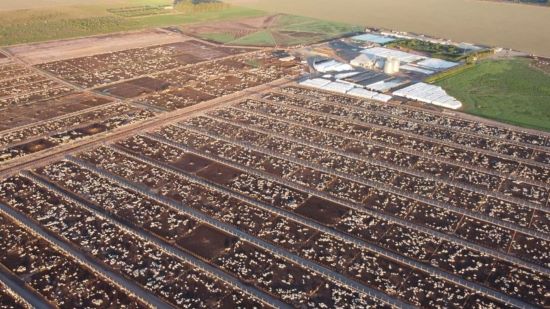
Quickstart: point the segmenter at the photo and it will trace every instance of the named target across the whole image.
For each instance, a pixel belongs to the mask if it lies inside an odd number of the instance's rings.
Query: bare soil
[[[103,105],[112,102],[106,98],[94,97],[84,93],[80,93],[42,102],[40,104],[36,104],[16,106],[10,107],[2,110],[2,125],[8,125],[12,128],[32,123],[33,122],[40,121],[97,106]]]
[[[142,87],[136,85],[131,82],[123,82],[117,84],[111,85],[97,89],[103,93],[123,98],[132,98],[137,97],[144,94],[151,93],[153,90]]]
[[[217,183],[223,185],[227,184],[239,176],[244,173],[240,171],[227,166],[222,165],[218,163],[210,164],[207,168],[201,170],[197,175]]]
[[[77,129],[76,131],[85,135],[92,135],[97,134],[103,132],[108,129],[103,125],[101,124],[93,124],[88,126]]]
[[[202,157],[193,154],[187,153],[177,161],[173,163],[174,166],[187,172],[193,173],[198,171],[211,164],[212,164],[212,161]]]
[[[175,95],[179,97],[184,98],[190,99],[190,100],[199,102],[211,100],[215,97],[211,95],[194,89],[189,87],[185,87],[179,91],[174,92]]]
[[[170,86],[170,84],[164,81],[150,77],[143,77],[133,80],[129,81],[129,84],[130,83],[137,86],[149,89],[154,91],[158,91],[166,89]]]
[[[175,60],[181,63],[186,64],[193,64],[198,63],[202,61],[202,58],[198,57],[198,56],[184,53],[174,57]]]
[[[319,222],[329,225],[334,225],[338,223],[341,219],[349,210],[345,207],[335,203],[316,197],[311,197],[299,207],[294,211],[302,215],[313,219]]]
[[[179,241],[178,242],[180,246],[208,260],[211,260],[221,254],[226,250],[232,247],[237,242],[237,238],[228,235],[205,225],[200,225],[187,236]]]
[[[48,148],[55,146],[55,144],[47,140],[43,139],[39,139],[39,140],[34,141],[24,144],[17,146],[16,148],[21,150],[28,154],[38,152]]]
[[[236,21],[227,21],[210,23],[206,24],[206,23],[188,26],[182,29],[184,32],[194,36],[201,36],[208,33],[226,33],[230,34],[236,38],[240,38],[258,31],[262,29],[266,29],[274,26],[281,15],[270,15],[255,18],[243,19]]]
[[[184,41],[190,38],[167,31],[156,29],[151,29],[142,31],[129,33],[120,33],[82,38],[24,45],[20,45],[9,47],[6,49],[15,56],[18,57],[31,64],[36,64],[106,53],[130,49],[171,43]]]

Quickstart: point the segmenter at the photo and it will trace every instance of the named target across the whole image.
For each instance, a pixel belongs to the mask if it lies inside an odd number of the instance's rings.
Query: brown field
[[[240,38],[258,31],[262,29],[266,29],[274,26],[280,15],[270,15],[268,16],[264,16],[234,21],[227,21],[207,23],[203,23],[195,25],[191,25],[184,28],[185,32],[196,36],[200,36],[206,33],[227,33],[236,38],[234,39]]]
[[[124,50],[180,42],[188,39],[184,36],[172,32],[156,29],[152,29],[128,33],[120,33],[67,40],[13,46],[6,48],[7,51],[30,64],[36,64],[99,54],[120,51]]]
[[[20,0],[18,1],[2,1],[0,4],[0,11],[31,9],[65,6],[89,5],[90,2],[86,0]],[[172,3],[168,0],[94,0],[94,5],[106,5],[113,6],[117,5],[119,6],[151,4],[162,4],[169,5]]]
[[[224,21],[216,23],[211,23],[205,24],[192,25],[185,27],[185,30],[189,32],[199,33],[208,32],[214,32],[217,30],[223,29],[229,32],[235,32],[235,34],[241,34],[240,37],[254,31],[260,28],[267,28],[273,26],[279,17],[279,15],[270,15],[268,16],[264,16],[234,21]]]
[[[303,0],[298,2],[293,0],[281,0],[277,1],[263,0],[232,0],[228,2],[268,11],[294,14],[354,24],[427,34],[439,37],[468,42],[506,47],[550,57],[550,31],[547,31],[550,18],[550,8],[484,1],[456,0],[419,0],[415,1],[403,0],[392,1],[376,0],[349,0],[333,1]]]
[[[361,30],[357,27],[344,24],[327,22],[309,18],[287,14],[272,14],[264,16],[231,21],[210,22],[184,26],[182,29],[185,34],[196,37],[228,45],[243,46],[284,46],[305,45],[337,37],[346,33]]]

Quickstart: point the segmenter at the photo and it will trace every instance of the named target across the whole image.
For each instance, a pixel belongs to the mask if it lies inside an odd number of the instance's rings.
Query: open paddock
[[[503,230],[491,224],[485,224],[475,227],[468,227],[464,226],[464,232],[461,230],[455,234],[458,237],[476,244],[478,243],[484,247],[492,249],[500,248],[506,245],[499,242],[506,242],[506,237],[508,237],[507,243],[511,242],[511,235],[506,236]],[[414,230],[401,230],[397,235],[388,234],[387,229],[385,233],[391,239],[384,239],[383,246],[407,256],[416,259],[422,259],[429,261],[430,254],[434,253],[438,246],[437,238],[434,239],[435,245],[426,245],[428,249],[423,249],[422,245],[390,247],[390,244],[408,244],[412,243],[401,238],[393,239],[398,235],[407,239],[421,239],[424,237],[419,237]],[[455,233],[451,225],[458,226],[461,216],[449,211],[439,211],[434,214],[430,212],[424,212],[424,216],[415,215],[408,220],[427,227],[431,229],[440,231],[451,234]],[[194,125],[189,127],[197,126],[202,129],[195,131],[195,129],[178,131],[178,134],[187,135],[204,130],[213,130],[208,134],[219,134],[224,135],[224,132],[231,132],[232,128],[227,126],[225,131],[213,121],[208,122],[199,116],[198,120],[188,121]],[[268,184],[272,185],[273,181],[265,178],[262,180],[258,177],[251,175],[246,175],[248,185],[246,190],[243,190],[242,183],[243,180],[239,180],[240,186],[236,188],[237,191],[246,195],[251,198],[258,199],[258,190],[253,188],[263,184]],[[471,238],[471,234],[467,234],[473,229],[477,230],[474,234],[491,235],[496,238],[481,238],[477,239]],[[222,140],[212,140],[211,135],[202,135],[203,140],[207,140],[219,146],[227,143]],[[292,211],[299,214],[300,207],[294,209],[290,207],[282,205],[278,206],[272,202],[272,198],[268,199],[259,199],[262,201],[270,201],[272,205],[285,209],[294,210]],[[223,152],[218,152],[218,154],[214,153],[207,154],[209,158],[213,155],[217,156],[221,159],[229,159]],[[169,135],[163,135],[169,141],[174,141],[178,140],[177,136]],[[348,231],[355,231],[349,224],[338,225]],[[342,198],[341,194],[346,190],[338,190],[338,198]],[[406,217],[408,211],[404,211],[403,217]],[[372,241],[370,237],[365,236],[367,241],[367,239]],[[403,206],[408,204],[402,200]],[[321,222],[328,224],[324,219]],[[253,184],[249,181],[255,179]],[[248,168],[254,168],[252,164]],[[227,186],[228,187],[234,189],[236,187]],[[495,241],[500,243],[493,244]],[[237,148],[237,145],[232,146]],[[194,135],[198,137],[201,135]],[[298,182],[297,185],[301,186]]]
[[[337,258],[337,259],[324,260],[323,256],[320,256],[317,258],[312,257],[312,258],[317,259],[322,263],[327,264],[325,263],[329,263],[330,264],[327,265],[332,267],[330,263],[329,261],[336,260],[341,260]],[[128,168],[132,168],[135,169],[136,163],[134,163],[130,165],[127,165]],[[275,230],[280,230],[280,227],[277,227],[277,224],[274,226]],[[334,246],[338,244],[334,243],[330,246]],[[121,162],[121,160],[117,160],[117,162]],[[102,166],[108,167],[108,165],[104,165]],[[312,252],[316,252],[319,250],[315,250]],[[265,236],[267,234],[260,234]],[[275,237],[275,240],[279,238],[277,237]],[[348,251],[350,250],[345,250],[342,252]],[[132,176],[135,173],[131,173]],[[287,230],[285,227],[283,230]],[[296,243],[294,240],[292,243]],[[288,247],[291,248],[293,248],[293,246]],[[265,229],[268,230],[269,230],[269,228]],[[280,235],[281,237],[284,235]],[[284,236],[287,237],[289,237],[288,236]],[[286,235],[286,233],[284,234]],[[269,235],[268,233],[267,235]],[[310,237],[309,235],[308,237]],[[305,239],[307,239],[306,237]],[[319,243],[318,245],[320,245]],[[328,243],[327,245],[329,245]],[[295,250],[294,248],[293,250]],[[160,175],[159,176],[160,178]],[[286,248],[286,245],[285,246]]]
[[[100,304],[107,303],[116,304],[120,306],[130,306],[140,308],[147,308],[148,306],[138,300],[135,296],[127,295],[125,291],[91,269],[65,254],[61,250],[42,238],[38,238],[28,230],[20,226],[15,222],[3,215],[0,218],[1,224],[0,233],[3,239],[0,260],[2,267],[21,280],[26,282],[41,298],[43,302],[59,306],[63,305],[76,306],[80,304],[87,304],[92,307],[94,303]],[[64,289],[65,285],[73,286],[73,289]]]
[[[5,143],[3,148],[0,148],[0,163],[5,162],[75,141],[86,138],[127,125],[151,118],[154,114],[151,112],[140,109],[134,108],[126,104],[119,104],[109,107],[104,110],[96,110],[87,114],[80,114],[74,117],[69,117],[54,121],[50,121],[21,130],[11,131],[3,135],[0,133],[1,141]],[[10,142],[14,144],[9,146]]]
[[[212,244],[210,238],[203,235],[209,235],[211,227],[207,229],[203,228],[200,232],[200,225],[174,243],[180,246],[203,258],[212,259],[223,260],[229,257],[222,257],[214,252],[219,252],[223,255],[231,253],[231,248],[240,244],[234,242],[232,237],[224,239],[223,237],[216,237],[217,241]],[[294,281],[291,278],[295,278],[301,273],[310,273],[309,277],[313,275],[307,270],[297,266],[294,266],[285,261],[281,260],[275,264],[278,270],[273,273],[274,277],[273,285],[271,284],[264,285],[263,280],[254,284],[285,300],[290,300],[285,295],[291,291],[299,293],[301,287],[290,284]],[[81,177],[75,176],[71,182],[70,189],[78,191],[88,190],[89,186],[96,183],[99,190],[100,186],[104,186],[109,180],[104,179],[100,181],[99,177],[77,165],[65,163],[59,163],[57,168],[52,167],[40,172],[53,180],[64,174],[63,169],[70,166],[73,171],[78,169],[78,173],[86,177]],[[98,158],[98,154],[100,159],[94,159],[102,168],[106,168],[111,172],[121,175],[127,175],[132,179],[138,179],[145,176],[138,176],[133,171],[140,170],[150,175],[149,178],[153,175],[160,171],[142,169],[138,163],[128,158],[120,158],[116,161],[123,163],[124,168],[119,168],[112,170],[108,167],[112,165],[112,160],[105,156],[110,150],[105,149],[95,155],[84,156],[84,158]],[[289,292],[281,291],[278,287],[282,287],[282,278],[290,278]],[[133,193],[127,190],[118,189],[119,193],[117,195],[121,198],[126,199],[130,198]],[[205,245],[197,246],[204,241],[200,239],[203,239],[213,246],[220,248],[221,251],[211,250],[205,250]],[[100,202],[94,198],[104,199],[104,195],[99,193],[88,197],[93,199],[96,204]],[[170,182],[179,185],[183,185],[181,178],[176,178]],[[238,275],[241,270],[231,270],[229,271]],[[262,253],[261,249],[255,248],[255,254]],[[221,249],[227,245],[230,246],[226,249]],[[266,257],[273,259],[271,254]],[[123,202],[121,199],[115,203]],[[225,268],[224,263],[220,267]],[[163,177],[163,174],[156,177]],[[290,272],[290,277],[288,277],[288,272]],[[242,254],[238,256],[242,258]],[[276,223],[275,226],[280,226]],[[98,181],[104,184],[98,183]]]
[[[0,124],[0,162],[20,158],[33,154],[40,162],[0,182],[0,220],[5,223],[0,231],[9,241],[0,255],[1,270],[27,281],[28,288],[56,306],[64,295],[82,294],[83,303],[99,306],[107,302],[141,308],[146,300],[176,307],[282,307],[317,308],[341,306],[354,307],[462,307],[466,306],[511,307],[546,306],[550,278],[548,248],[550,238],[547,171],[548,135],[503,125],[475,121],[460,114],[449,114],[397,102],[379,103],[281,82],[304,72],[299,60],[282,62],[271,51],[220,46],[159,31],[169,37],[166,42],[144,42],[131,47],[113,36],[114,52],[105,53],[92,46],[90,54],[70,57],[71,51],[84,53],[78,42],[67,41],[68,52],[55,61],[37,63],[35,68],[7,63],[0,65],[0,100],[18,99],[6,106],[10,125]],[[49,276],[48,263],[64,285],[78,289],[61,291],[43,278],[32,281],[39,274]],[[82,139],[90,139],[50,158],[46,150]],[[42,93],[44,85],[56,89],[70,88],[69,93]],[[115,129],[142,121],[147,125],[141,130],[136,126],[110,134]],[[285,29],[284,36],[301,35],[301,29]],[[71,261],[73,271],[66,273],[62,267]],[[17,213],[16,222],[11,222],[6,213]],[[28,262],[31,255],[47,260]],[[244,91],[264,84],[263,90]],[[174,112],[209,100],[198,107]]]
[[[196,41],[186,41],[177,43],[158,45],[117,51],[39,64],[35,67],[55,75],[64,80],[84,88],[96,88],[108,84],[168,70],[172,70],[197,63],[196,56],[202,61],[238,54],[243,51],[206,44]],[[191,55],[188,62],[183,61],[182,54]]]
[[[11,129],[10,132],[25,130],[32,127],[38,127],[42,124],[58,123],[60,120],[55,118],[72,117],[68,114],[72,114],[80,112],[90,114],[86,109],[95,108],[113,101],[105,98],[92,96],[84,93],[78,93],[78,94],[66,96],[59,98],[42,102],[39,104],[9,107],[1,111],[5,115],[2,130],[6,130]],[[77,114],[75,117],[81,116]]]

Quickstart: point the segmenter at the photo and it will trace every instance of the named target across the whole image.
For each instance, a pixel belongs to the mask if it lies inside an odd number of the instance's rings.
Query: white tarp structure
[[[411,63],[417,61],[426,59],[426,57],[421,56],[409,53],[391,49],[380,47],[372,47],[374,48],[369,48],[361,51],[361,53],[371,56],[382,58],[386,59],[392,57],[397,59],[401,62],[406,63]]]
[[[428,58],[428,59],[415,63],[419,66],[420,66],[433,70],[437,70],[437,71],[441,70],[445,70],[453,67],[458,65],[458,63],[453,62],[440,59],[432,58]]]
[[[353,84],[339,81],[331,82],[330,80],[319,78],[305,80],[299,83],[301,85],[322,90],[355,96],[361,98],[383,102],[387,102],[391,100],[392,96],[379,93],[356,87]]]
[[[350,95],[366,99],[374,100],[383,102],[387,102],[391,100],[392,96],[387,95],[378,93],[373,91],[371,91],[361,88],[354,88],[346,93]]]
[[[401,66],[401,68],[402,70],[415,72],[420,73],[427,75],[431,75],[435,73],[434,71],[433,71],[410,65],[405,65]]]
[[[328,60],[326,61],[318,62],[313,65],[316,71],[324,73],[327,72],[335,72],[352,71],[353,67],[351,65],[339,62],[335,60]]]
[[[382,35],[368,33],[366,34],[358,35],[351,38],[354,40],[368,42],[379,44],[385,44],[396,40],[395,38]]]
[[[382,68],[383,66],[384,60],[381,58],[371,55],[364,54],[360,54],[355,58],[350,61],[350,64],[353,66],[367,68],[376,68],[374,67]]]
[[[368,99],[372,99],[374,97],[379,93],[372,91],[371,91],[361,88],[355,88],[349,91],[348,90],[348,94],[355,96],[364,98]]]
[[[331,81],[326,79],[319,78],[315,78],[313,79],[308,79],[299,83],[299,84],[315,88],[320,88],[330,83],[331,83]]]
[[[409,83],[405,80],[401,79],[392,79],[388,80],[385,80],[381,81],[371,84],[367,85],[366,88],[373,91],[382,92],[382,93],[390,91],[392,89],[405,84],[405,83]]]
[[[408,98],[414,100],[423,102],[451,109],[458,109],[462,107],[462,103],[457,100],[453,97],[448,95],[441,87],[428,84],[424,83],[417,83],[413,85],[393,92],[393,95]]]
[[[321,87],[321,89],[329,91],[341,93],[345,94],[346,93],[350,90],[354,88],[354,86],[348,83],[341,82],[335,81],[337,82],[332,82],[328,84]]]
[[[337,79],[343,79],[354,76],[359,74],[359,72],[354,71],[352,72],[347,72],[336,74],[335,77]]]

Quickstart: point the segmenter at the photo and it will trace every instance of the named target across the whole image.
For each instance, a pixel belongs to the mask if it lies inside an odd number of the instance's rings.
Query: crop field
[[[107,1],[90,4],[76,1],[58,4],[57,6],[45,4],[43,8],[39,5],[29,4],[27,9],[17,9],[22,6],[15,6],[10,9],[1,10],[3,4],[0,5],[0,46],[63,39],[125,31],[129,31],[157,27],[163,27],[201,22],[237,19],[265,15],[262,11],[234,6],[210,7],[203,8],[200,4],[188,10],[165,9],[165,5],[170,5],[170,1],[145,0],[141,1],[132,1],[121,0],[111,2]]]
[[[550,57],[550,31],[539,31],[546,28],[550,19],[550,9],[533,5],[516,5],[504,3],[500,1],[442,0],[418,0],[414,1],[404,0],[385,1],[381,0],[346,0],[332,1],[306,0],[225,0],[229,3],[265,11],[298,15],[330,21],[369,27],[424,34],[439,38],[445,38],[458,42],[468,42],[490,46],[499,46],[547,57]]]
[[[309,44],[337,37],[346,34],[361,30],[361,27],[341,23],[324,21],[312,18],[303,17],[283,14],[277,14],[233,21],[229,21],[201,23],[182,27],[183,31],[187,34],[227,45],[262,46],[287,46],[305,44]]]
[[[39,8],[42,9],[44,8],[77,6],[89,3],[89,1],[83,0],[21,0],[16,2],[4,2],[0,3],[0,11],[17,10],[27,10]],[[107,5],[109,4],[118,7],[138,6],[147,5],[153,6],[162,5],[171,5],[172,1],[168,0],[95,0],[94,3],[101,5]]]
[[[550,75],[531,66],[531,61],[526,59],[516,59],[513,60],[484,61],[470,69],[458,74],[437,82],[441,86],[451,95],[460,100],[464,105],[465,112],[491,119],[521,126],[550,131]]]
[[[263,52],[254,51],[215,57],[229,48],[200,45],[211,49],[211,61],[198,61],[192,50],[199,42],[189,41],[176,47],[189,52],[183,57],[174,54],[170,44],[158,59],[164,64],[164,57],[184,59],[192,64],[172,69],[149,72],[150,78],[125,78],[106,84],[100,79],[87,79],[66,69],[65,62],[57,62],[43,68],[72,81],[161,109],[174,110],[188,104],[176,98],[208,98],[239,94],[225,104],[67,154],[60,158],[22,170],[0,181],[0,218],[7,243],[0,259],[0,273],[21,279],[36,302],[59,304],[60,299],[78,294],[80,301],[100,305],[106,302],[135,307],[299,307],[303,308],[364,307],[545,307],[550,286],[550,204],[550,135],[474,121],[396,102],[379,103],[302,87],[290,82],[242,95],[240,90],[296,73],[296,66],[279,63]],[[62,272],[68,284],[92,285],[87,288],[60,291],[41,278]],[[73,60],[71,68],[101,62],[103,55]],[[35,262],[18,259],[29,248],[27,242],[33,242]],[[253,55],[260,66],[252,68],[246,63]],[[116,68],[125,55],[108,60]],[[223,80],[212,79],[212,71],[219,71]],[[40,263],[54,264],[54,272]],[[139,52],[146,60],[149,50]],[[95,280],[80,280],[84,275]]]

